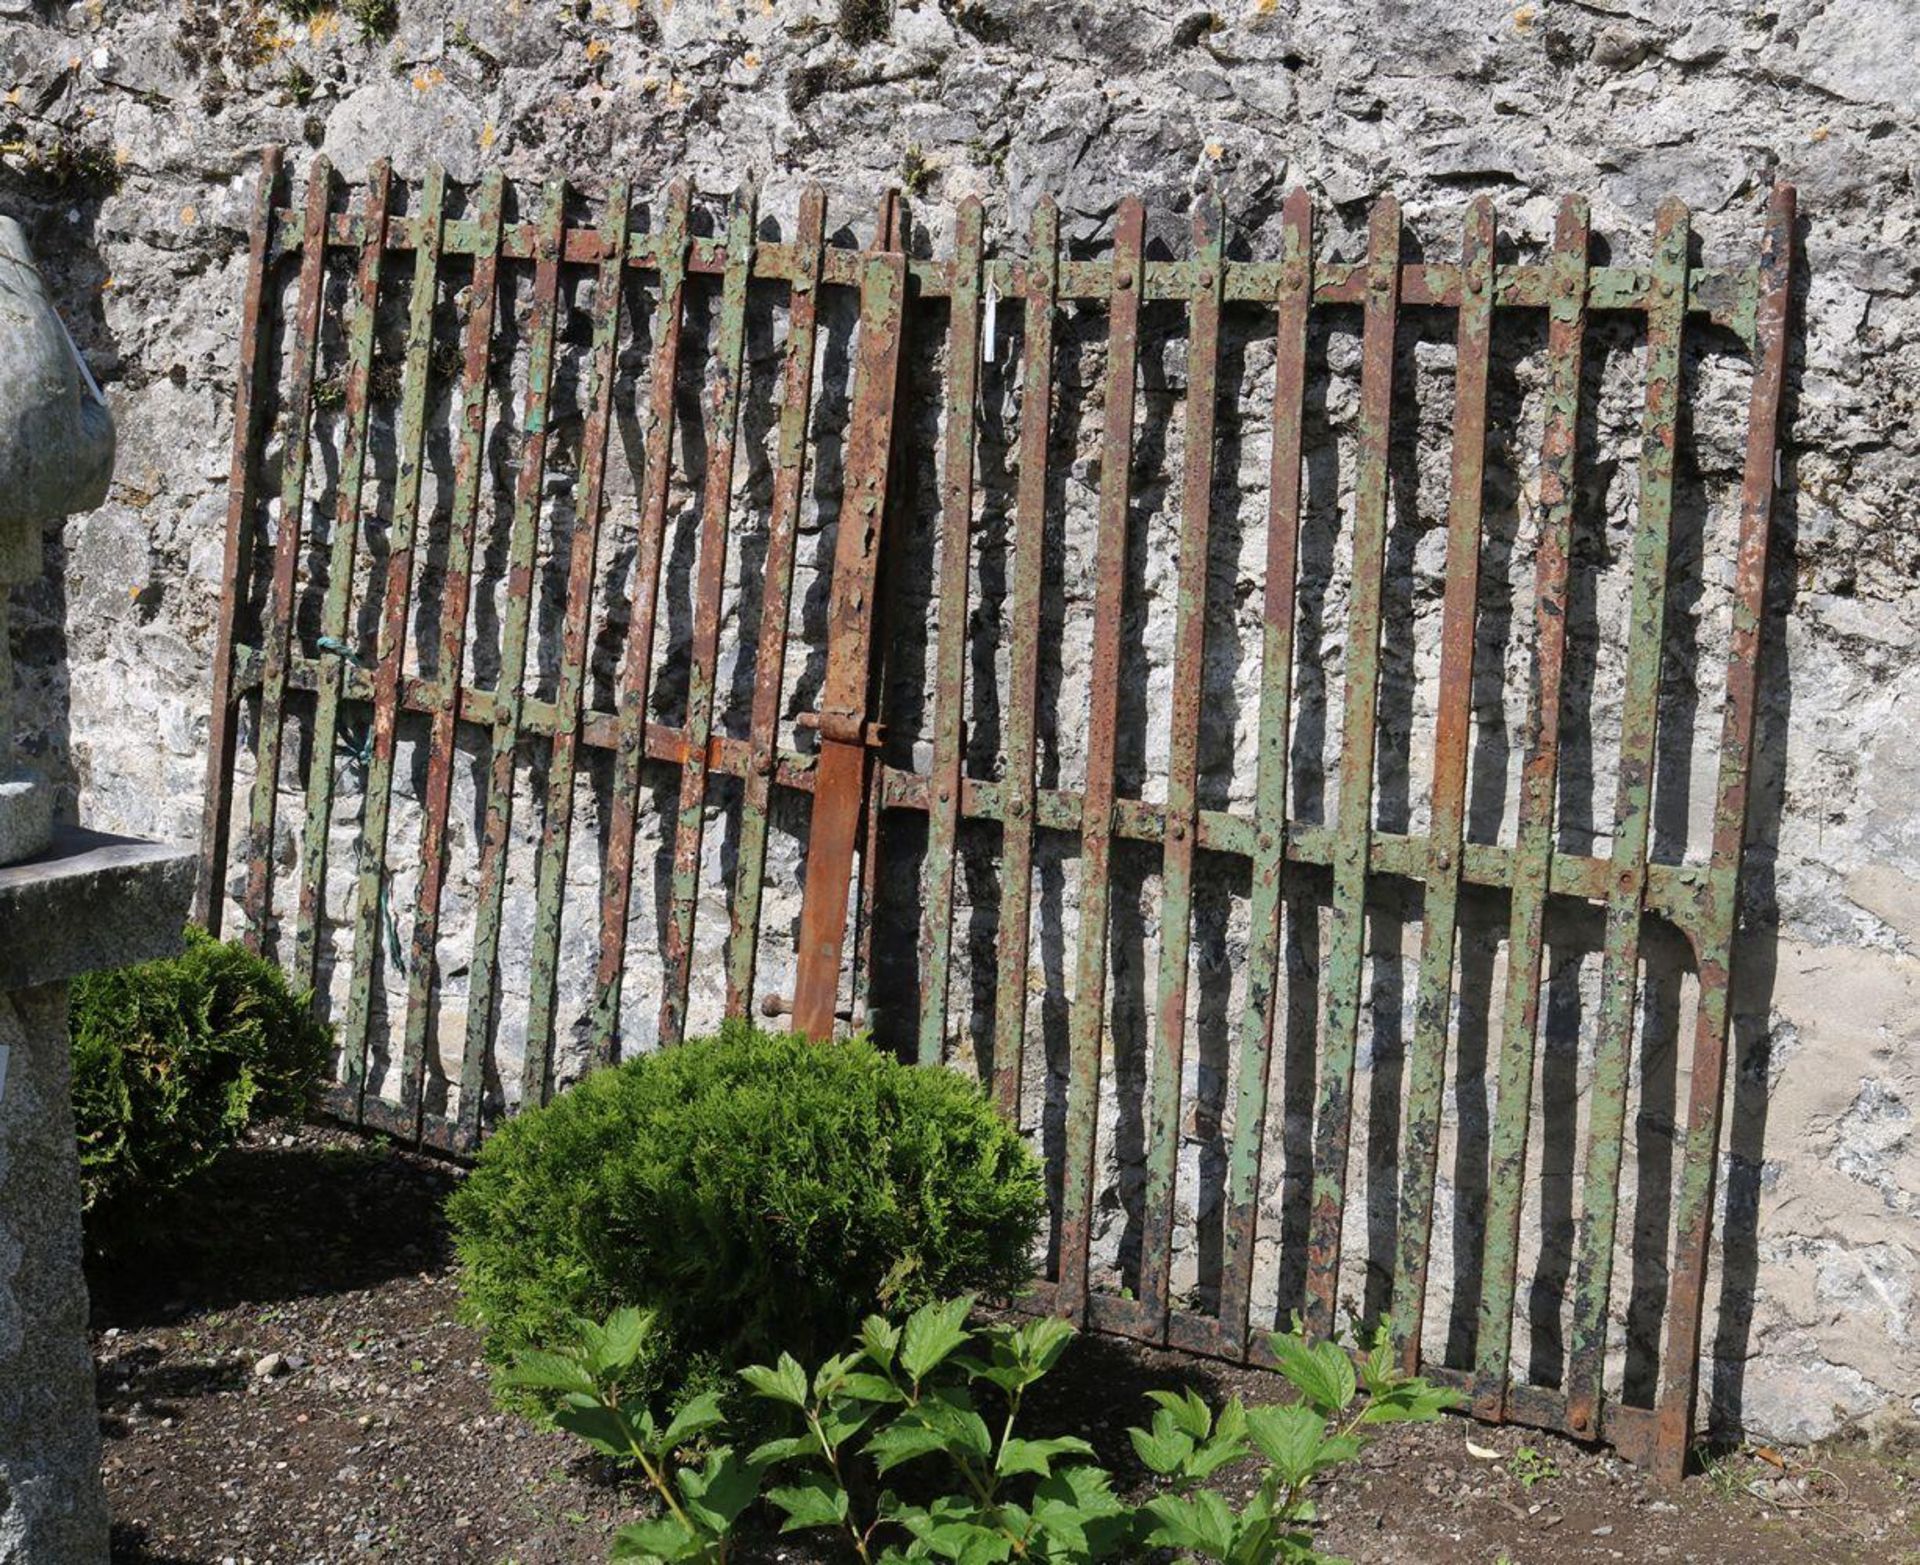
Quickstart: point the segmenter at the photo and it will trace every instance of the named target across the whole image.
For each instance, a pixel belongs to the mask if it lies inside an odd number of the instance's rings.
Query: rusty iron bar
[[[922,987],[917,1056],[921,1064],[939,1064],[944,1057],[950,984],[955,867],[962,782],[970,562],[975,491],[974,468],[978,430],[983,210],[977,196],[964,199],[956,218],[956,255],[949,315],[949,343],[945,415],[932,772],[921,949]]]
[[[1006,712],[1005,811],[992,1055],[993,1095],[1003,1113],[1018,1122],[1027,1011],[1041,606],[1045,549],[1047,458],[1051,432],[1052,373],[1060,244],[1058,207],[1049,196],[1034,207],[1024,315],[1017,486],[1012,531],[1012,579],[1008,599],[1011,639]],[[1061,1301],[1077,1314],[1085,1301]]]
[[[1455,402],[1438,703],[1435,730],[1421,956],[1418,970],[1401,1171],[1401,1199],[1392,1317],[1395,1342],[1403,1368],[1412,1374],[1420,1362],[1447,1050],[1454,991],[1455,952],[1464,841],[1488,422],[1488,393],[1493,324],[1492,284],[1497,230],[1491,200],[1481,196],[1470,209],[1462,244],[1465,302],[1457,313]]]
[[[890,420],[889,480],[883,502],[882,533],[874,573],[870,671],[870,706],[875,720],[869,724],[869,744],[876,747],[884,741],[886,696],[894,653],[890,619],[894,601],[901,529],[910,525],[914,468],[912,463],[909,358],[906,338],[914,306],[913,271],[907,267],[901,326],[901,365]],[[877,764],[866,767],[864,813],[853,964],[851,1017],[855,1028],[871,1029],[874,1023],[868,1004],[874,968],[873,942],[879,921],[883,773]],[[899,189],[890,189],[884,194],[874,246],[904,255],[908,229],[905,197]]]
[[[1140,284],[1145,234],[1145,206],[1138,197],[1126,197],[1116,213],[1095,575],[1093,641],[1080,868],[1080,923],[1070,1024],[1068,1109],[1058,1264],[1059,1301],[1085,1309],[1096,1159],[1099,1085],[1106,1024],[1106,991],[1122,627],[1126,589],[1130,490],[1134,452],[1139,351]]]
[[[838,522],[828,610],[828,651],[818,718],[819,744],[793,1003],[794,1030],[821,1040],[832,1035],[841,973],[854,854],[866,802],[874,590],[884,520],[902,342],[906,281],[905,256],[895,250],[869,252],[862,287],[843,495]]]
[[[1531,699],[1520,782],[1507,955],[1507,979],[1494,1117],[1489,1140],[1489,1193],[1476,1347],[1474,1412],[1490,1422],[1504,1420],[1511,1381],[1510,1351],[1538,1030],[1545,919],[1555,832],[1569,571],[1577,484],[1578,438],[1590,241],[1587,203],[1568,196],[1558,212],[1552,261],[1555,274],[1547,339],[1548,380],[1539,469],[1540,534],[1536,552],[1535,637],[1531,667]]]
[[[1647,317],[1645,432],[1642,444],[1615,815],[1599,1013],[1591,1084],[1581,1252],[1573,1296],[1572,1344],[1567,1379],[1569,1419],[1576,1431],[1591,1436],[1599,1430],[1618,1197],[1647,873],[1683,366],[1684,282],[1691,235],[1686,206],[1670,198],[1657,212],[1653,259],[1656,298],[1665,302]]]
[[[1774,494],[1779,481],[1779,426],[1785,386],[1794,263],[1796,198],[1793,186],[1782,184],[1774,188],[1760,257],[1755,362],[1751,390],[1720,759],[1707,895],[1710,923],[1697,949],[1699,979],[1688,1115],[1683,1147],[1662,1381],[1658,1407],[1655,1473],[1675,1483],[1683,1476],[1690,1447],[1718,1158],[1742,865],[1746,833]]]
[[[1161,887],[1160,952],[1155,1056],[1148,1111],[1145,1213],[1139,1294],[1149,1337],[1163,1337],[1168,1313],[1192,943],[1192,900],[1197,828],[1200,725],[1205,683],[1205,651],[1224,268],[1224,218],[1217,196],[1205,195],[1194,200],[1191,235],[1197,263],[1189,319],[1181,533],[1178,552],[1169,749]]]
[[[391,164],[380,158],[370,170],[366,196],[366,234],[357,268],[347,331],[348,364],[342,401],[345,424],[321,623],[321,636],[340,651],[341,662],[317,693],[306,792],[307,813],[300,862],[301,877],[292,972],[298,987],[316,990],[336,764],[335,754],[356,549],[361,522],[375,325],[391,183]]]
[[[564,629],[537,870],[526,1036],[520,1102],[535,1106],[547,1100],[554,1042],[561,932],[574,809],[597,555],[605,503],[606,458],[612,423],[622,317],[623,269],[619,263],[630,224],[631,190],[626,180],[612,181],[601,225],[606,250],[596,274],[588,386],[582,403],[585,413],[566,586]],[[470,1137],[479,1133],[479,1094],[473,1096],[471,1118],[463,1091],[460,1116],[461,1134]]]
[[[669,916],[663,941],[665,973],[657,1036],[664,1046],[680,1042],[685,1030],[707,803],[708,742],[711,735],[740,400],[740,379],[744,362],[747,296],[754,243],[755,201],[751,191],[735,196],[728,226],[728,266],[724,275],[718,342],[708,388],[710,418],[685,719],[686,755],[682,768],[673,857]]]
[[[262,306],[268,277],[273,203],[283,161],[283,148],[270,144],[262,154],[249,233],[248,261],[241,305],[241,332],[236,369],[223,560],[223,582],[216,635],[201,843],[201,868],[194,909],[194,921],[217,935],[223,920],[237,730],[237,693],[234,680],[237,645],[237,617],[252,570],[257,451],[262,438],[261,417],[267,401],[269,356],[260,351],[268,330]]]
[[[480,509],[480,491],[486,479],[486,429],[493,327],[499,292],[498,266],[480,260],[470,283],[456,442],[454,491],[450,508],[433,682],[428,697],[430,720],[428,764],[413,920],[407,964],[407,997],[403,1026],[399,1120],[401,1133],[417,1137],[422,1119],[430,1014],[433,1009],[440,907],[447,861],[446,840],[471,595],[470,573]],[[504,199],[501,180],[494,177],[483,187],[480,202],[490,215]]]
[[[316,363],[321,353],[320,320],[325,278],[325,229],[332,183],[331,166],[323,156],[315,158],[308,176],[305,225],[306,243],[301,264],[290,375],[291,395],[283,425],[282,489],[275,538],[269,602],[263,628],[264,659],[255,750],[256,767],[243,851],[246,867],[243,941],[254,952],[265,950],[272,913],[272,877],[276,854],[275,829],[288,660],[294,635],[295,598],[305,506]]]
[[[1255,786],[1255,842],[1251,869],[1246,1004],[1241,1023],[1235,1123],[1227,1173],[1225,1235],[1217,1321],[1209,1342],[1193,1344],[1240,1358],[1246,1350],[1276,1008],[1280,1000],[1293,673],[1297,607],[1296,592],[1303,475],[1303,417],[1314,254],[1314,213],[1307,192],[1295,188],[1283,206],[1283,269],[1276,297],[1275,376],[1262,634],[1262,674]],[[1176,1315],[1169,1332],[1179,1342],[1184,1317]]]
[[[525,699],[524,689],[550,427],[555,343],[560,309],[561,253],[566,197],[566,182],[552,179],[543,190],[541,227],[546,243],[537,251],[530,310],[525,327],[528,357],[514,496],[507,545],[504,621],[488,769],[482,805],[474,943],[459,1086],[458,1122],[477,1136],[486,1060],[497,1003],[499,941],[512,829],[515,778]],[[422,954],[417,979],[432,983],[432,948]],[[411,1042],[415,1013],[410,1007],[407,1032]],[[424,1026],[429,1012],[423,1006],[419,1014]]]
[[[425,422],[431,399],[433,313],[437,297],[441,255],[438,236],[444,224],[446,178],[437,165],[430,169],[419,196],[424,242],[415,250],[396,448],[396,476],[373,674],[372,749],[364,781],[348,1004],[341,1042],[352,1118],[364,1118],[372,990],[380,947],[381,915],[387,885],[385,859],[391,811],[392,780],[425,453]],[[484,254],[474,262],[476,278],[493,265]],[[351,682],[353,670],[341,669],[338,676]],[[499,212],[497,187],[491,212]]]
[[[644,440],[643,501],[635,553],[627,635],[617,702],[615,767],[601,881],[600,932],[592,1029],[594,1052],[604,1062],[619,1057],[622,991],[651,682],[652,662],[671,475],[675,395],[690,236],[690,186],[678,180],[669,189],[659,247],[662,265],[653,324],[648,416]]]
[[[1387,472],[1399,296],[1401,229],[1398,203],[1382,196],[1370,217],[1363,339],[1349,626],[1344,656],[1342,736],[1333,876],[1333,904],[1311,1202],[1307,1327],[1318,1338],[1334,1336],[1352,1104],[1351,1097],[1365,959],[1365,931],[1387,518]]]
[[[727,1012],[732,1016],[750,1016],[754,991],[771,806],[800,511],[806,472],[808,419],[812,401],[826,198],[818,186],[804,191],[799,208],[795,276],[790,284],[784,384],[771,511],[762,574],[761,614],[750,717],[751,764],[744,778],[729,939]]]

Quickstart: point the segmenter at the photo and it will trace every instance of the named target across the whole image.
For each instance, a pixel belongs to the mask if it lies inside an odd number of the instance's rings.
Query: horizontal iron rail
[[[1688,308],[1752,343],[1757,295],[1752,268],[1690,268],[1687,283]],[[1587,310],[1643,312],[1661,305],[1652,267],[1595,266],[1589,272]],[[1401,307],[1457,308],[1463,298],[1461,269],[1456,262],[1403,263],[1398,293]],[[1223,280],[1224,302],[1270,306],[1285,282],[1287,261],[1227,261]],[[1520,262],[1495,267],[1495,308],[1547,308],[1553,273],[1547,263]],[[1062,260],[1058,270],[1057,301],[1105,303],[1113,295],[1111,260]],[[1316,265],[1313,306],[1362,305],[1366,291],[1365,263],[1322,263]],[[1140,295],[1147,301],[1187,301],[1194,293],[1197,264],[1193,260],[1145,261]],[[770,240],[756,246],[751,276],[760,281],[792,282],[802,271],[798,245]],[[952,260],[910,259],[907,268],[912,296],[921,299],[947,298],[953,290]],[[1005,297],[1024,298],[1031,289],[1026,261],[1004,258],[984,261],[980,285]],[[818,275],[822,284],[858,289],[865,252],[844,246],[827,246]],[[562,257],[569,264],[596,265],[606,246],[596,226],[569,227]],[[721,276],[727,267],[724,240],[703,236],[692,240],[686,267],[692,273]],[[444,224],[443,255],[475,254],[483,245],[483,225],[455,219]],[[272,257],[295,255],[304,245],[300,212],[277,208]],[[531,260],[536,252],[535,224],[519,222],[502,229],[500,255],[507,260]],[[356,249],[363,243],[364,219],[357,213],[334,214],[327,228],[327,246]],[[638,233],[628,240],[628,264],[643,270],[658,270],[657,237]],[[387,246],[392,251],[415,247],[415,219],[397,215],[388,221]]]

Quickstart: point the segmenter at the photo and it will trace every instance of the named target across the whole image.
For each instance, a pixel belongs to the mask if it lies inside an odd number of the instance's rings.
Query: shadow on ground
[[[138,1328],[206,1310],[374,1287],[395,1277],[444,1268],[451,1258],[442,1206],[458,1179],[453,1169],[419,1158],[397,1156],[385,1145],[309,1128],[297,1140],[271,1132],[226,1153],[215,1165],[155,1205],[90,1218],[88,1278],[96,1328]]]

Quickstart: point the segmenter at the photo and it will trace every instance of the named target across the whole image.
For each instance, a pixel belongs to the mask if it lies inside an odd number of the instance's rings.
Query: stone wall
[[[1716,1418],[1779,1438],[1809,1438],[1920,1386],[1920,27],[1905,1],[1411,5],[1402,0],[1243,0],[1211,10],[1139,0],[402,1],[388,34],[378,3],[307,18],[256,0],[0,1],[0,202],[27,226],[75,336],[108,390],[122,431],[114,496],[67,533],[50,586],[22,594],[13,625],[40,746],[91,825],[188,840],[198,831],[246,217],[258,147],[323,150],[349,179],[385,154],[418,179],[430,159],[470,182],[486,167],[528,180],[566,172],[592,201],[612,169],[649,194],[683,172],[705,197],[752,180],[769,223],[789,234],[800,186],[821,182],[832,227],[865,239],[878,193],[916,191],[920,242],[941,253],[953,202],[986,201],[991,244],[1019,251],[1034,202],[1058,199],[1069,241],[1102,246],[1119,196],[1137,192],[1159,243],[1184,249],[1185,209],[1203,185],[1225,201],[1234,243],[1277,254],[1278,203],[1303,183],[1317,197],[1325,255],[1353,258],[1377,191],[1400,196],[1410,233],[1445,259],[1470,197],[1489,192],[1523,254],[1539,253],[1558,196],[1583,191],[1616,259],[1644,258],[1656,202],[1672,192],[1689,204],[1707,263],[1746,264],[1774,180],[1793,180],[1801,197],[1805,259],[1777,537],[1729,1155],[1723,1169],[1730,1299],[1709,1316]],[[1735,345],[1704,340],[1688,360],[1695,407],[1672,666],[1702,671],[1664,710],[1658,851],[1703,849],[1717,739],[1745,364]],[[1408,332],[1401,376],[1418,412],[1396,469],[1391,594],[1410,633],[1388,659],[1382,824],[1420,831],[1437,646],[1451,351],[1443,328]],[[1574,662],[1585,670],[1564,798],[1562,845],[1605,853],[1639,406],[1634,333],[1602,334],[1581,559],[1593,569]],[[1508,672],[1478,703],[1476,833],[1510,832],[1538,442],[1538,343],[1498,386],[1488,529],[1505,541],[1502,620],[1482,624],[1487,659]],[[1128,630],[1139,735],[1125,784],[1153,796],[1164,774],[1185,343],[1176,321],[1148,321],[1139,607]],[[1098,482],[1099,320],[1063,323],[1059,639],[1042,698],[1045,763],[1072,787],[1083,763],[1086,566]],[[1346,593],[1339,518],[1349,513],[1355,337],[1329,334],[1316,435],[1333,455],[1310,499],[1316,617],[1306,629],[1296,809],[1329,810]],[[1121,861],[1116,954],[1118,1095],[1107,1105],[1099,1255],[1127,1265],[1155,951],[1156,865]],[[1567,1067],[1530,1222],[1530,1278],[1550,1283],[1597,969],[1593,932],[1557,937],[1548,1028]],[[1256,321],[1230,322],[1229,375],[1249,411],[1216,482],[1219,571],[1257,581],[1271,369]],[[1250,789],[1257,597],[1218,603],[1211,622],[1206,787],[1239,803]],[[1245,943],[1244,872],[1203,890],[1192,1093],[1198,1107],[1220,1099]],[[1074,918],[1073,854],[1043,847],[1032,990],[1036,1086],[1028,1123],[1041,1132],[1069,994]],[[1411,1000],[1417,926],[1389,906],[1374,920],[1361,1104],[1386,1104]],[[1672,962],[1661,1006],[1649,1005],[1628,1180],[1660,1179],[1685,1063],[1653,1035],[1679,1025],[1689,982]],[[1499,1009],[1498,918],[1470,921],[1462,956],[1462,1038]],[[975,851],[964,878],[974,996],[991,997],[993,862]],[[804,549],[799,633],[817,645],[821,604],[807,606],[835,469],[816,483]],[[1445,1153],[1438,1233],[1443,1261],[1473,1202],[1466,1157]],[[725,928],[721,854],[705,876],[700,1001],[711,1014],[716,933]],[[1017,396],[1003,371],[989,385],[985,460],[1004,476]],[[1359,1144],[1352,1250],[1362,1257],[1385,1208],[1363,1175],[1391,1163]],[[1324,920],[1308,895],[1292,915],[1290,967],[1311,980]],[[1218,1132],[1197,1124],[1185,1147],[1184,1190],[1217,1184]],[[1204,1276],[1210,1212],[1203,1197],[1181,1229],[1183,1277]],[[471,863],[474,771],[459,768],[455,890]],[[764,525],[765,451],[745,465],[742,534]],[[1456,1091],[1450,1147],[1484,1135],[1485,1104]],[[1004,668],[1004,628],[991,613],[975,629],[977,669]],[[466,926],[454,907],[444,945],[450,994],[463,992]],[[1623,1315],[1659,1298],[1662,1266],[1621,1278]],[[750,347],[757,394],[778,375],[773,316]],[[609,557],[631,535],[631,479],[616,479]],[[1305,1104],[1284,1091],[1275,1140],[1297,1147]],[[983,526],[1004,556],[1006,498],[990,485]],[[645,1037],[656,1001],[645,980],[628,997],[634,1036]],[[1551,1359],[1553,1326],[1535,1313],[1517,1343]],[[773,882],[792,884],[799,839],[776,839]],[[590,903],[596,866],[576,853],[573,895]],[[1277,1238],[1264,1259],[1268,1298],[1287,1257]],[[1627,1217],[1658,1239],[1660,1203]],[[956,990],[957,1043],[968,1040],[967,997]]]

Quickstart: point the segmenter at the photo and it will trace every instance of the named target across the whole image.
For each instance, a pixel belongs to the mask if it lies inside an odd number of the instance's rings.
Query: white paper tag
[[[999,296],[994,276],[990,272],[987,279],[982,326],[983,341],[982,348],[982,360],[992,364],[995,360]]]

